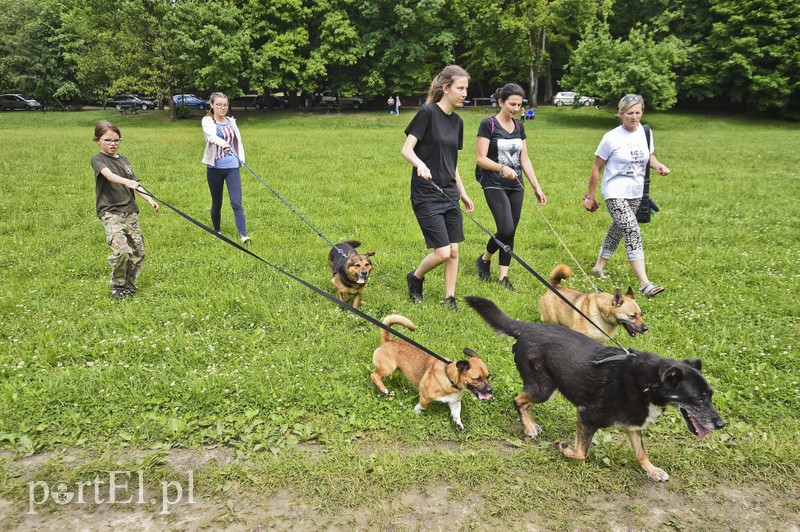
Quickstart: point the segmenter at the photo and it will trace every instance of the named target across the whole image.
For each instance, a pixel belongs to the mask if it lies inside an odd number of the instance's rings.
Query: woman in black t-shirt
[[[417,303],[422,302],[424,277],[431,270],[444,263],[445,305],[456,310],[455,289],[458,266],[458,244],[464,240],[461,211],[458,202],[460,198],[467,212],[471,212],[475,207],[465,190],[457,168],[458,151],[463,147],[463,120],[452,111],[462,106],[467,93],[469,75],[463,68],[450,64],[432,82],[426,103],[419,110],[405,131],[407,137],[402,149],[402,155],[413,166],[411,182],[411,202],[427,246],[433,249],[422,261],[416,269],[406,275],[410,299]]]
[[[521,107],[524,94],[523,90],[518,84],[509,83],[500,89],[497,99],[499,110],[496,116],[483,119],[478,129],[476,178],[481,184],[488,205],[496,222],[496,238],[513,249],[515,232],[520,219],[524,193],[521,176],[523,172],[529,181],[540,204],[545,205],[547,200],[539,184],[527,151],[526,136],[523,124],[514,119]],[[493,238],[489,238],[485,252],[476,259],[478,277],[483,280],[490,280],[490,263],[492,255],[500,249],[498,282],[506,288],[513,291],[513,286],[507,277],[512,255],[499,247]]]

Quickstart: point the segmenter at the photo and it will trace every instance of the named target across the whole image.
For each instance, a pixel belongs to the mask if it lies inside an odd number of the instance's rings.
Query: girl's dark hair
[[[105,120],[101,120],[96,123],[95,129],[94,140],[99,140],[104,133],[108,131],[116,132],[121,139],[121,133],[118,127],[109,121]]]
[[[513,83],[508,83],[501,88],[498,92],[497,97],[498,102],[501,100],[506,101],[509,97],[514,96],[521,96],[524,100],[525,93],[521,86],[517,84]]]
[[[426,102],[426,104],[435,103],[440,101],[444,94],[444,87],[452,84],[455,79],[461,77],[465,77],[469,79],[469,75],[467,71],[458,65],[450,65],[445,67],[439,75],[434,78],[430,87]]]

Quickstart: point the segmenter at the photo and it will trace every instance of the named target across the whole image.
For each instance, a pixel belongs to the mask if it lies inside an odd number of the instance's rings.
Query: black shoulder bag
[[[644,181],[644,189],[641,203],[636,213],[636,218],[639,223],[649,223],[654,213],[659,211],[659,207],[655,203],[649,195],[650,173],[649,159],[651,142],[650,141],[650,125],[643,125],[648,147],[648,162],[647,160]]]

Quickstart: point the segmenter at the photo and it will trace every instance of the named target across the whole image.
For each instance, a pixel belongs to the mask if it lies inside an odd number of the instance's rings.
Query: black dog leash
[[[524,268],[535,277],[558,297],[612,341],[621,349],[625,352],[625,355],[616,355],[592,362],[596,365],[616,360],[622,360],[635,355],[631,353],[623,347],[621,343],[609,335],[593,321],[557,290],[543,277],[518,256],[510,247],[498,239],[496,235],[492,233],[465,211],[461,211],[476,225],[484,232],[492,238],[499,247],[513,258]],[[460,205],[454,201],[431,179],[429,183],[434,186],[437,190],[460,210]]]
[[[315,227],[301,214],[290,204],[272,187],[257,173],[231,150],[230,154],[234,155],[240,164],[246,168],[274,195],[293,213],[301,219],[307,225],[320,237],[333,247],[339,254],[345,258],[347,258],[347,254],[337,246],[320,231]]]
[[[340,300],[318,287],[266,260],[239,244],[221,234],[199,221],[159,198],[140,185],[137,190],[159,202],[193,224],[226,243],[249,255],[301,284],[334,303],[397,337],[405,341],[429,355],[444,363],[446,367],[452,362],[441,356],[371,316]]]

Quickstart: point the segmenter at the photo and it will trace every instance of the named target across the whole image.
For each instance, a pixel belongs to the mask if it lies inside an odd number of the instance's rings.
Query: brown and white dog
[[[568,265],[560,264],[551,273],[550,284],[571,302],[604,331],[609,337],[613,337],[621,324],[631,337],[648,332],[648,326],[643,322],[641,309],[634,299],[631,286],[624,296],[618,288],[613,295],[606,293],[586,294],[561,285],[561,281],[570,277],[572,273]],[[571,308],[555,294],[548,289],[540,299],[540,313],[542,323],[559,324],[581,333],[595,340],[603,342],[609,340],[597,328]]]
[[[374,369],[369,377],[384,395],[390,393],[381,379],[392,374],[399,368],[414,387],[419,390],[419,401],[414,410],[419,413],[426,409],[432,401],[448,403],[455,427],[459,430],[464,429],[460,416],[462,395],[468,390],[481,400],[491,399],[493,390],[489,380],[488,368],[475,352],[468,348],[463,349],[470,359],[451,362],[446,364],[404,341],[391,338],[389,331],[381,330],[381,345],[375,349],[373,356]],[[412,331],[417,327],[407,318],[398,314],[393,314],[384,318],[383,323],[388,326],[400,324]]]
[[[371,274],[373,267],[371,258],[376,252],[358,253],[355,249],[360,246],[360,242],[352,240],[337,244],[329,251],[328,262],[333,274],[332,282],[336,293],[336,297],[341,301],[347,301],[351,295],[355,294],[352,304],[353,308],[358,308],[362,295]]]

